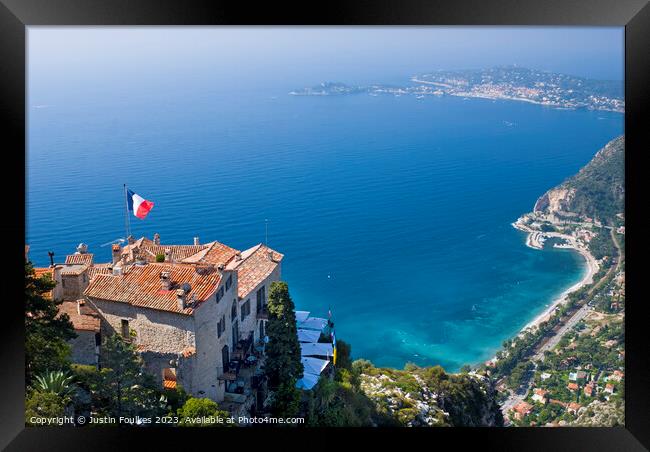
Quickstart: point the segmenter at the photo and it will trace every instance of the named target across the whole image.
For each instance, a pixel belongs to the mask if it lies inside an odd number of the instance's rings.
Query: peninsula
[[[427,96],[455,96],[465,98],[481,98],[485,99],[522,101],[555,108],[609,111],[623,113],[625,108],[622,82],[597,80],[513,66],[474,70],[438,71],[415,75],[410,78],[411,83],[400,86],[377,84],[365,86],[358,85],[352,86],[336,82],[326,82],[316,86],[292,91],[288,94],[298,96],[318,96],[347,95],[365,93],[372,96],[385,95],[403,96],[408,95],[421,99]]]

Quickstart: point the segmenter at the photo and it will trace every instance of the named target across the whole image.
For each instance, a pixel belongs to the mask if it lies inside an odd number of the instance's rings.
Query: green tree
[[[107,401],[107,411],[115,416],[153,415],[161,412],[167,402],[157,390],[153,377],[143,371],[143,361],[137,353],[133,344],[124,341],[121,336],[115,334],[105,338],[102,349],[103,354],[102,365],[106,368],[98,374],[99,380],[96,389],[100,392],[100,396]]]
[[[265,366],[269,379],[269,383],[272,388],[277,388],[285,383],[284,393],[290,393],[285,385],[294,382],[303,377],[303,367],[301,359],[300,345],[298,339],[294,304],[289,294],[288,285],[284,282],[276,281],[271,284],[268,303],[269,319],[267,323],[267,333],[269,340],[266,350],[267,359]]]
[[[337,358],[336,365],[337,369],[346,369],[350,370],[352,365],[351,354],[351,345],[346,342],[342,340],[336,340]]]
[[[50,392],[33,391],[27,395],[25,406],[25,419],[27,425],[42,425],[33,422],[33,418],[49,418],[60,417],[65,414],[65,407],[69,404],[69,399],[60,395]]]
[[[296,381],[295,377],[290,379],[283,381],[274,392],[273,397],[273,401],[271,405],[271,414],[276,417],[293,417],[297,416],[300,410],[301,392],[295,387]]]
[[[55,287],[55,283],[47,276],[37,278],[31,262],[25,261],[25,365],[26,383],[30,383],[34,375],[43,373],[49,370],[69,370],[69,363],[70,348],[67,341],[76,337],[73,327],[67,315],[63,314],[59,316],[58,307],[62,302],[58,300],[51,300],[45,295]]]
[[[218,404],[207,398],[189,398],[177,412],[179,419],[179,425],[186,427],[214,427],[231,426],[234,425],[226,420],[230,417],[228,411],[220,410]],[[197,419],[202,419],[204,418],[214,418],[216,422],[196,422]]]

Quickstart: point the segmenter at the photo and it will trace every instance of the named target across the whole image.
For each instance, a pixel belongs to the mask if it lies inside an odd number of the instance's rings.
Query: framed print
[[[388,3],[334,2],[318,14],[274,5],[259,9],[216,2],[4,2],[1,8],[6,159],[7,247],[25,267],[8,258],[3,356],[6,396],[2,409],[3,446],[13,451],[90,444],[113,448],[140,437],[163,440],[214,434],[223,447],[280,437],[308,449],[322,438],[357,435],[403,441],[402,435],[424,435],[498,450],[641,449],[648,448],[647,333],[642,283],[643,210],[641,154],[649,147],[642,128],[647,120],[648,28],[650,8],[642,2],[522,2]]]

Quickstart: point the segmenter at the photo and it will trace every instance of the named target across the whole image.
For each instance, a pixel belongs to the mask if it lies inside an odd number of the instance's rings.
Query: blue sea
[[[135,94],[130,90],[108,92],[97,86],[96,92],[42,99],[31,97],[28,104],[27,235],[31,259],[39,266],[49,265],[48,250],[60,261],[80,242],[87,243],[99,262],[110,260],[110,246],[100,246],[124,235],[123,183],[156,205],[144,222],[132,217],[133,236],[160,234],[162,243],[191,243],[195,235],[203,242],[217,240],[242,250],[265,240],[265,220],[268,220],[268,245],[285,254],[283,274],[297,308],[324,317],[331,308],[338,339],[351,343],[354,358],[366,358],[381,366],[403,367],[406,362],[443,366],[450,371],[491,358],[504,340],[514,335],[564,290],[582,278],[584,261],[576,252],[549,248],[539,252],[525,246],[525,235],[510,226],[521,214],[531,211],[537,197],[580,169],[608,141],[623,132],[623,116],[617,113],[561,110],[521,102],[455,98],[426,98],[356,95],[337,97],[300,97],[287,95],[288,89],[204,89],[171,94],[174,90]]]

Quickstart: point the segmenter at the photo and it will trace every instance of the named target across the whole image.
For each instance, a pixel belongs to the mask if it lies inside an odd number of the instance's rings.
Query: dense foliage
[[[220,410],[218,404],[207,398],[189,398],[182,407],[177,410],[180,426],[189,427],[218,427],[231,426],[234,424],[227,422],[229,415],[228,411]],[[206,422],[203,422],[206,418],[212,419]]]
[[[568,206],[568,210],[583,216],[600,219],[605,224],[615,224],[616,214],[624,212],[625,187],[624,160],[625,153],[624,149],[625,145],[624,137],[622,136],[613,140],[597,153],[592,160],[575,175],[565,181],[561,186],[575,189],[575,193]]]
[[[35,375],[54,370],[68,370],[70,365],[69,358],[70,348],[66,341],[77,336],[67,315],[58,315],[58,307],[62,301],[51,300],[45,295],[54,288],[55,284],[48,276],[37,278],[31,262],[26,261],[25,267],[25,369],[27,386],[31,383]]]
[[[268,304],[269,318],[266,329],[269,340],[266,349],[267,357],[265,367],[269,382],[269,386],[274,389],[273,403],[271,409],[272,413],[279,417],[289,417],[295,415],[299,409],[300,392],[295,386],[298,379],[302,378],[303,370],[301,359],[300,345],[298,339],[294,304],[290,296],[288,286],[285,282],[276,281],[271,284],[269,293]]]

